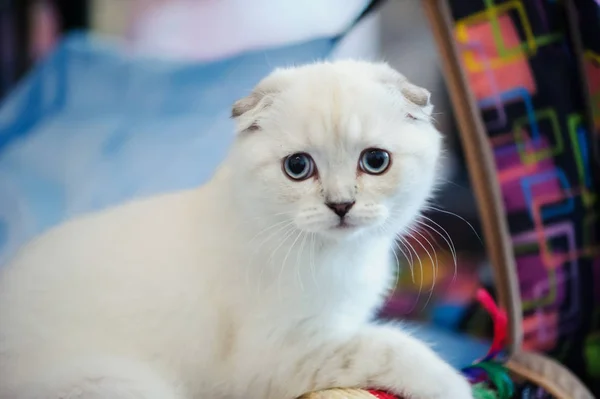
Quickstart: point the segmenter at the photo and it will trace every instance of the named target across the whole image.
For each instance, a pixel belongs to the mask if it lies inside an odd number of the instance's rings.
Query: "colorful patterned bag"
[[[600,227],[598,198],[600,170],[598,145],[600,141],[600,3],[595,0],[552,1],[548,0],[425,0],[425,5],[442,58],[442,66],[448,85],[479,207],[488,255],[493,265],[500,303],[508,311],[510,356],[507,367],[528,380],[534,381],[556,397],[566,398],[592,397],[583,384],[600,396],[600,249],[598,241]],[[573,371],[584,384],[575,379],[561,364]]]

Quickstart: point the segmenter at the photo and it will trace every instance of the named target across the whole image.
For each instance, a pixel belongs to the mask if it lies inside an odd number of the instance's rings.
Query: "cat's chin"
[[[324,229],[319,233],[324,237],[338,241],[348,240],[354,238],[358,236],[365,231],[366,227],[355,223],[343,222],[344,223],[335,224]]]

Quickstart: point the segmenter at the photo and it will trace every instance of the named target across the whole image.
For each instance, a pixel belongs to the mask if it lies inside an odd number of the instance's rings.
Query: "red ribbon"
[[[485,358],[492,358],[504,349],[507,338],[508,322],[508,318],[506,312],[497,306],[492,297],[485,289],[479,288],[476,293],[476,299],[488,313],[492,319],[493,323],[493,341],[491,346]]]

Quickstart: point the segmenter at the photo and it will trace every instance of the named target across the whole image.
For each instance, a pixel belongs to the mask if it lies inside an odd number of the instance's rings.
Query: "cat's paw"
[[[442,359],[424,343],[398,329],[385,326],[378,326],[365,330],[362,347],[366,349],[362,354],[363,364],[369,364],[368,359],[363,356],[375,357],[381,359],[379,364],[375,363],[376,367],[370,370],[361,370],[369,376],[369,380],[385,388],[391,388],[394,393],[405,399],[473,399],[472,389],[465,377]]]
[[[473,399],[471,387],[467,380],[455,369],[445,362],[423,342],[405,333],[400,329],[389,326],[367,326],[355,336],[347,341],[324,344],[300,358],[293,368],[295,378],[290,378],[280,381],[281,386],[298,396],[306,392],[312,392],[337,387],[358,387],[385,390],[404,399]]]
[[[411,381],[400,390],[403,392],[398,392],[404,399],[473,399],[472,388],[466,379],[456,371],[450,367],[444,364],[443,367],[433,367],[428,370],[422,370],[419,376]]]

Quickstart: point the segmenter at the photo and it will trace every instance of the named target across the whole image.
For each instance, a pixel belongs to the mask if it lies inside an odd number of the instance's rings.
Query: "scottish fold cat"
[[[390,255],[396,238],[414,222],[435,186],[443,139],[432,123],[429,93],[384,64],[348,60],[276,70],[257,85],[253,92],[232,106],[238,134],[229,154],[212,180],[198,189],[141,199],[71,220],[51,230],[24,246],[0,274],[0,399],[129,399],[231,399],[238,398],[293,399],[309,391],[333,387],[365,386],[386,389],[413,399],[471,399],[470,385],[426,345],[396,326],[371,321],[395,279]]]

